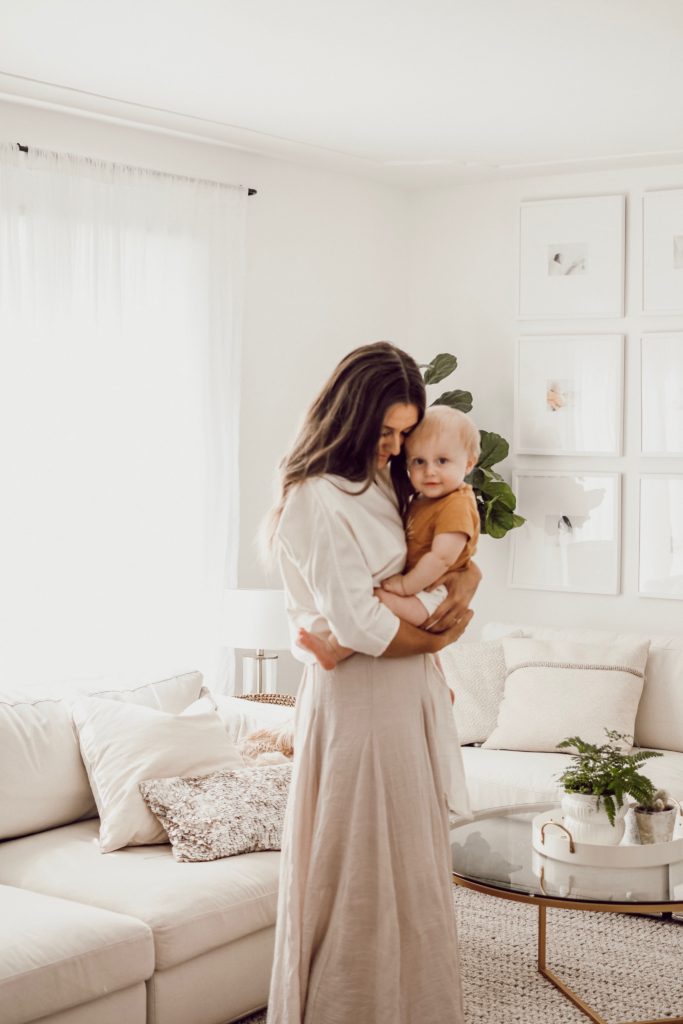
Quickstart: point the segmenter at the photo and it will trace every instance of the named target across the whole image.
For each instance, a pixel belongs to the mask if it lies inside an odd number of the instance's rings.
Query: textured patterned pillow
[[[288,763],[216,771],[205,776],[183,778],[179,777],[148,780],[138,784],[141,794],[150,809],[158,818],[169,837],[175,859],[179,861],[207,861],[249,852],[280,849],[283,822],[291,777],[292,765]]]
[[[455,694],[453,712],[461,745],[483,742],[495,728],[500,703],[503,697],[506,669],[502,643],[498,641],[457,643],[445,648],[440,654],[446,680]]]

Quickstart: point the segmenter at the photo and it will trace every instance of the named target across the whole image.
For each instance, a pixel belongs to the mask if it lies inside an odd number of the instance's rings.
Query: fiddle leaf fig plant
[[[494,470],[493,466],[505,460],[509,452],[509,443],[497,433],[480,430],[481,452],[477,464],[465,480],[473,487],[480,518],[482,532],[494,538],[502,538],[511,530],[520,526],[526,521],[515,513],[516,498],[510,487],[500,474]],[[437,384],[454,372],[458,364],[456,356],[448,353],[440,353],[431,362],[420,366],[426,385]],[[445,405],[463,412],[470,412],[473,406],[472,394],[468,391],[450,390],[437,397],[431,405]]]

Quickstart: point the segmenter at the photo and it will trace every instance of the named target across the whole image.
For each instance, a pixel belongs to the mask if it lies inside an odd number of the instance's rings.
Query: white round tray
[[[574,842],[574,852],[570,851],[569,836],[561,809],[558,808],[535,815],[532,825],[532,840],[534,849],[543,856],[576,865],[602,866],[613,868],[652,867],[670,864],[683,860],[683,818],[678,814],[673,841],[658,844],[640,845],[622,843],[614,846],[579,843]]]

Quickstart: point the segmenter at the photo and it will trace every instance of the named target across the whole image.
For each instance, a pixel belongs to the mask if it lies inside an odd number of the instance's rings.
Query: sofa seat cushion
[[[476,811],[487,808],[557,800],[559,805],[561,790],[556,776],[571,763],[571,756],[562,753],[528,752],[488,749],[480,747],[461,747],[472,809]],[[683,800],[683,753],[662,750],[663,756],[647,762],[643,769],[644,774],[651,778],[657,788],[665,789],[679,801]]]
[[[5,1024],[23,1024],[60,1011],[77,1007],[149,979],[154,972],[154,952],[151,932],[141,921],[116,913],[15,887],[0,884],[0,1020]]]
[[[472,809],[476,811],[486,808],[551,801],[557,797],[559,803],[559,784],[554,777],[570,763],[570,756],[561,753],[523,752],[463,746],[461,749]]]
[[[153,932],[157,969],[164,969],[274,924],[276,911],[279,864],[278,852],[261,852],[201,863],[177,863],[169,845],[131,847],[104,855],[100,853],[98,841],[99,821],[94,819],[0,844],[0,882],[90,904],[141,919]]]

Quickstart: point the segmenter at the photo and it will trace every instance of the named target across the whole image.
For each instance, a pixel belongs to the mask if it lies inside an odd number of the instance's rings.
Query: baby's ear
[[[467,461],[466,468],[466,475],[470,473],[474,467],[476,463],[476,461],[472,459]]]

